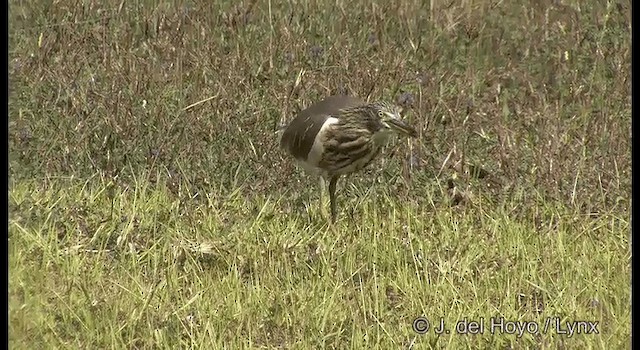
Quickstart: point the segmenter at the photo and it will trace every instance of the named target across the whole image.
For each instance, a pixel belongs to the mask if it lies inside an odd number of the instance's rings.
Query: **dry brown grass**
[[[11,177],[30,177],[57,174],[85,176],[97,172],[126,181],[126,172],[160,169],[193,183],[206,184],[216,177],[226,189],[235,173],[249,188],[272,191],[288,181],[291,168],[276,148],[273,131],[278,122],[314,100],[333,92],[346,92],[374,98],[401,99],[410,105],[410,118],[422,132],[421,140],[412,145],[413,172],[426,173],[425,182],[437,174],[447,179],[453,172],[468,172],[468,165],[484,169],[501,185],[495,190],[499,195],[515,188],[566,202],[588,213],[606,210],[617,204],[627,207],[630,184],[630,22],[627,4],[561,5],[537,1],[523,6],[488,2],[439,4],[431,8],[416,1],[395,5],[313,2],[295,7],[271,4],[271,17],[266,4],[156,6],[90,2],[82,7],[68,1],[42,8],[38,2],[14,4],[11,11],[10,100]],[[203,103],[183,111],[191,104],[206,99]],[[438,172],[447,157],[446,171]],[[293,89],[299,72],[305,73]]]

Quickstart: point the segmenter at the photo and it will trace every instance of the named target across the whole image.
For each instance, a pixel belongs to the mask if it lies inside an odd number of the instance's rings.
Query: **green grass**
[[[491,347],[530,347],[534,344],[575,347],[625,347],[629,337],[629,279],[620,274],[629,270],[629,223],[611,214],[598,218],[585,218],[542,205],[540,209],[556,221],[541,227],[511,218],[507,211],[479,207],[462,213],[445,206],[396,205],[389,195],[368,198],[355,213],[361,222],[344,222],[334,229],[318,220],[277,219],[284,197],[218,198],[209,197],[186,202],[169,194],[164,184],[154,189],[142,184],[135,188],[98,187],[76,180],[53,180],[49,185],[30,181],[11,187],[12,215],[10,245],[10,334],[15,345],[125,347],[259,346],[310,347],[406,347],[410,344]],[[443,317],[451,329],[457,320],[501,317],[513,321],[536,321],[542,325],[547,317],[560,317],[564,322],[578,320],[598,321],[600,334],[568,337],[552,334],[535,336],[493,335],[488,331],[481,335],[416,336],[411,327],[414,318],[422,315],[434,320]],[[224,225],[219,218],[231,212],[248,218]]]
[[[631,348],[630,199],[631,180],[630,129],[630,10],[628,2],[533,1],[523,5],[507,2],[354,2],[322,1],[297,3],[255,2],[211,4],[131,2],[10,2],[9,193],[9,339],[12,348],[321,348],[622,349]],[[363,173],[338,182],[339,221],[328,225],[328,203],[321,203],[316,179],[303,174],[277,146],[275,127],[311,102],[336,91],[405,103],[407,119],[421,132],[418,140],[398,142]],[[542,332],[547,321],[560,322],[597,322],[598,334],[560,334],[556,326]],[[490,323],[499,319],[539,326],[537,334],[491,333]],[[484,320],[482,334],[458,334],[456,323]],[[433,327],[423,336],[411,328],[415,318],[426,317]],[[438,335],[434,330],[441,318],[450,332]]]

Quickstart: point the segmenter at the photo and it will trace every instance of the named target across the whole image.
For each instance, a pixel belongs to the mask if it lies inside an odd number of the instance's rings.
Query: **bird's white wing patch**
[[[316,167],[317,167],[321,160],[324,150],[323,142],[325,134],[330,125],[337,123],[339,119],[332,117],[328,117],[325,121],[323,125],[319,131],[316,136],[313,144],[309,153],[307,157],[307,161],[302,163],[306,170],[313,172],[317,171]]]

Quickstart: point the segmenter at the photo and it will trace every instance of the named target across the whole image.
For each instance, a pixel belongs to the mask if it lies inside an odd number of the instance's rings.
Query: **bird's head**
[[[402,110],[401,107],[382,101],[380,102],[376,102],[371,105],[382,125],[386,129],[398,133],[398,134],[413,137],[417,137],[418,135],[417,131],[411,126],[401,119],[401,114]]]

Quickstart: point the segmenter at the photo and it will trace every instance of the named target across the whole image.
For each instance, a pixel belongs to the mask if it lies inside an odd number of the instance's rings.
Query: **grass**
[[[10,333],[15,344],[111,347],[217,347],[232,344],[236,346],[335,347],[406,347],[409,343],[505,347],[530,347],[535,344],[574,347],[625,347],[629,336],[628,280],[619,273],[629,269],[628,223],[622,218],[581,219],[553,208],[541,208],[558,222],[542,228],[512,219],[506,211],[480,208],[461,213],[444,206],[427,210],[415,205],[396,206],[389,195],[374,198],[360,208],[361,222],[344,223],[338,228],[297,219],[277,220],[277,200],[256,196],[254,209],[235,198],[204,198],[193,203],[167,196],[168,189],[140,187],[113,191],[74,180],[63,180],[65,191],[33,182],[12,188],[11,201],[15,206],[10,244],[11,306]],[[442,316],[451,327],[459,320],[501,317],[513,321],[536,321],[542,325],[547,318],[558,317],[565,321],[586,320],[599,322],[599,335],[576,335],[572,338],[556,335],[484,335],[416,336],[410,325],[420,314],[433,320]],[[223,226],[217,218],[230,211],[252,219]],[[391,212],[381,220],[380,207]]]
[[[631,348],[630,200],[631,178],[630,131],[630,10],[628,2],[533,1],[525,5],[486,1],[470,2],[329,2],[220,2],[212,4],[136,2],[10,2],[9,61],[9,338],[12,348],[483,348],[540,349]],[[277,146],[275,127],[311,102],[334,92],[395,101],[407,107],[407,118],[420,132],[419,140],[398,142],[367,170],[338,183],[340,219],[334,226],[327,224],[327,203],[321,203],[316,180],[303,174]],[[596,325],[597,334],[561,334],[579,320]],[[459,334],[466,322],[485,322],[480,334]],[[420,316],[432,323],[427,334],[418,334],[411,325]],[[491,323],[501,318],[517,328],[491,333]],[[441,317],[450,333],[435,333]]]

